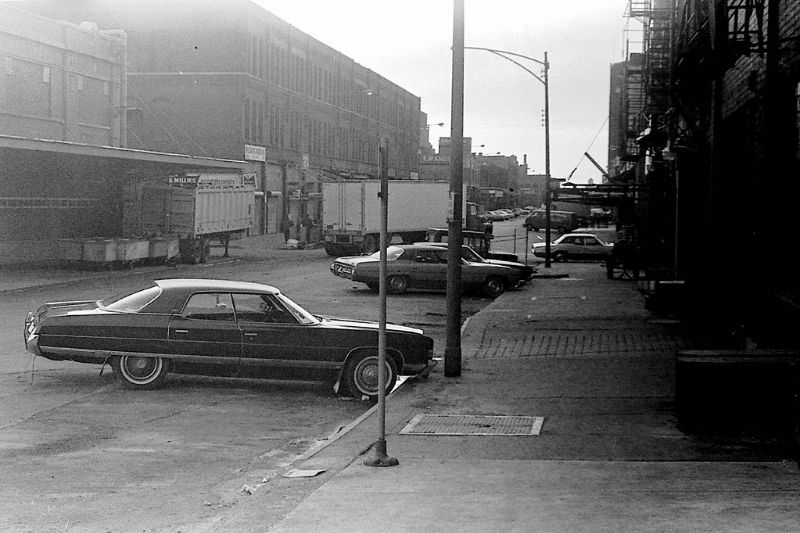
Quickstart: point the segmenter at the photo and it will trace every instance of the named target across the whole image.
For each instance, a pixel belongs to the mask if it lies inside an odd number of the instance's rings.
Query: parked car
[[[401,294],[410,289],[427,289],[442,290],[446,289],[447,273],[447,250],[440,246],[428,244],[416,244],[412,245],[394,245],[387,248],[387,280],[388,293]],[[520,273],[513,268],[485,263],[472,263],[461,259],[462,290],[480,290],[492,297],[500,295],[508,288],[517,286],[520,281]],[[380,250],[369,256],[338,257],[329,267],[334,275],[363,283],[375,291],[379,286],[379,270]]]
[[[595,228],[584,227],[573,230],[573,233],[586,233],[594,235],[598,237],[605,242],[612,244],[616,243],[619,239],[620,232],[618,232],[614,227],[599,227]]]
[[[508,252],[498,252],[491,249],[490,248],[493,237],[491,233],[468,230],[462,230],[462,243],[466,244],[478,252],[484,259],[496,259],[506,261],[519,262],[519,257],[515,254]],[[440,228],[431,228],[427,231],[426,242],[431,243],[448,243],[449,230]]]
[[[561,236],[551,243],[550,250],[552,260],[557,261],[566,261],[574,259],[604,259],[613,253],[614,245],[607,243],[593,234],[583,233],[569,233]],[[546,258],[546,243],[534,243],[531,247],[534,256],[542,258]]]
[[[501,214],[503,220],[509,220],[514,218],[515,216],[513,212],[509,209],[504,208],[498,209],[495,211]]]
[[[151,389],[162,385],[168,373],[276,379],[336,380],[336,389],[343,394],[374,397],[378,393],[377,370],[378,323],[313,315],[272,286],[238,281],[193,279],[161,279],[128,293],[106,299],[47,303],[27,315],[23,329],[27,351],[52,360],[69,360],[85,363],[110,364],[117,379],[130,388]],[[390,324],[387,328],[387,391],[394,386],[398,375],[412,375],[429,370],[434,342],[419,329]]]
[[[520,284],[523,284],[531,280],[536,270],[533,266],[523,264],[518,262],[484,258],[482,255],[467,245],[462,245],[462,252],[461,257],[468,262],[483,263],[491,264],[509,267],[519,271],[520,275]],[[432,244],[447,249],[448,243],[416,243],[419,244]]]
[[[502,221],[507,220],[510,218],[509,214],[501,210],[493,210],[488,212],[488,216],[489,215],[493,221]]]
[[[583,219],[573,212],[552,210],[550,212],[550,222],[551,228],[562,233],[573,232],[575,228],[579,227]],[[526,218],[523,224],[528,231],[538,231],[546,227],[546,209],[538,209],[531,212]]]

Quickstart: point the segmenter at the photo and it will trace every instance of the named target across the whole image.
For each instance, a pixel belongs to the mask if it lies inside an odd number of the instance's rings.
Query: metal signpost
[[[387,448],[385,436],[386,416],[385,398],[386,394],[386,335],[387,313],[387,289],[386,285],[387,253],[388,199],[388,139],[381,137],[379,150],[381,219],[380,238],[379,283],[379,320],[378,343],[378,405],[379,435],[375,445],[375,454],[373,458],[364,460],[364,464],[368,466],[382,467],[395,466],[399,464],[398,459],[387,456]]]

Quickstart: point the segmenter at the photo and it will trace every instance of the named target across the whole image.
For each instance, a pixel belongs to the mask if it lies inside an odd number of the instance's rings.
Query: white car
[[[568,233],[561,236],[551,243],[550,248],[551,259],[555,261],[560,262],[578,259],[605,259],[613,253],[614,245],[606,242],[595,235],[587,233]],[[544,258],[546,258],[546,243],[534,243],[531,247],[534,256]]]

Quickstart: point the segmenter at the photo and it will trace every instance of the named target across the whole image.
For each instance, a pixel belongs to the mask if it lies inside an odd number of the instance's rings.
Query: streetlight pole
[[[444,376],[449,377],[457,377],[461,375],[461,258],[462,236],[463,168],[464,49],[464,0],[454,0],[453,20],[451,130],[450,183],[451,218],[449,222],[447,266],[447,332],[444,359]]]
[[[513,63],[527,72],[537,80],[544,85],[545,95],[545,170],[546,174],[545,187],[546,219],[545,230],[545,268],[551,268],[551,192],[550,159],[549,114],[549,81],[548,77],[549,67],[547,52],[544,53],[544,61],[513,52],[481,47],[466,47],[465,45],[464,50],[480,50],[487,51]],[[516,57],[535,62],[544,68],[544,73],[542,77],[536,74],[520,62],[514,59]]]

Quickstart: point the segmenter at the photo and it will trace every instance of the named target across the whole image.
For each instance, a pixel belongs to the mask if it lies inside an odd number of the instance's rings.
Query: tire
[[[155,389],[161,387],[168,373],[168,363],[165,359],[157,357],[117,356],[112,358],[111,365],[114,373],[117,378],[124,386],[134,389]]]
[[[490,297],[494,298],[504,293],[505,291],[505,283],[503,279],[498,277],[490,277],[484,282],[483,289],[485,294]]]
[[[409,283],[407,278],[403,276],[396,275],[388,276],[387,283],[387,292],[394,294],[402,294],[407,292]]]
[[[556,252],[553,256],[553,260],[557,262],[567,262],[568,260],[568,254],[565,252]]]
[[[371,235],[365,236],[362,246],[362,251],[366,254],[371,254],[378,250],[378,242],[376,238]]]
[[[357,398],[367,396],[372,399],[378,396],[378,354],[365,353],[352,357],[345,366],[342,381],[344,394]],[[398,372],[396,363],[392,358],[387,356],[386,361],[386,390],[387,394],[393,389],[397,381]]]
[[[333,257],[337,257],[341,255],[338,249],[331,244],[327,242],[324,244],[324,248],[327,255]]]

